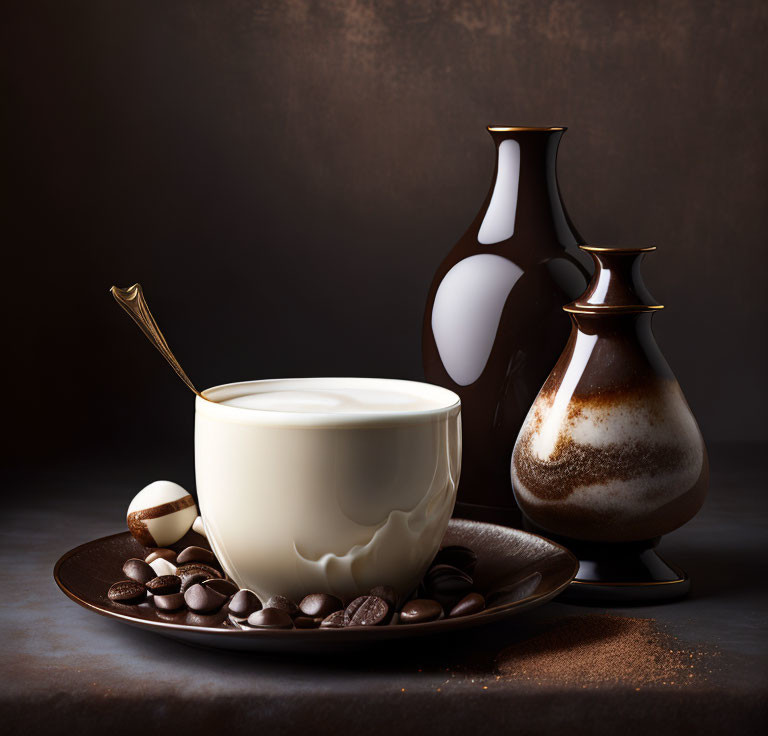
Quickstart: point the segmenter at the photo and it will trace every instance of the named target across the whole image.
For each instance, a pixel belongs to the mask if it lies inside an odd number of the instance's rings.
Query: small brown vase
[[[535,400],[518,437],[512,457],[511,474],[516,498],[530,526],[565,543],[581,560],[581,569],[569,592],[570,596],[598,600],[647,600],[677,597],[689,591],[688,576],[662,560],[653,549],[661,537],[688,522],[701,509],[708,483],[708,459],[702,435],[679,386],[654,339],[651,328],[652,314],[661,309],[642,283],[638,267],[644,255],[655,248],[621,249],[582,246],[593,258],[597,269],[586,291],[579,299],[563,308],[573,320],[571,334],[565,350]]]
[[[522,523],[509,480],[509,460],[517,434],[533,400],[564,346],[571,326],[561,307],[578,296],[586,287],[589,263],[575,246],[582,241],[567,216],[559,192],[556,173],[557,150],[565,128],[493,127],[488,128],[496,147],[496,164],[492,186],[477,217],[436,271],[428,296],[423,325],[423,365],[427,380],[457,392],[462,400],[463,460],[455,515],[518,526]]]

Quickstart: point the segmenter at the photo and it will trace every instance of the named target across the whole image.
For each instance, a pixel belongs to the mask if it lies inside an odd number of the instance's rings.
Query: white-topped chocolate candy
[[[164,547],[178,541],[189,531],[198,515],[198,510],[193,498],[184,488],[173,482],[160,480],[149,484],[135,496],[127,511],[127,523],[129,531],[140,543],[147,547]]]
[[[165,558],[157,558],[148,564],[153,569],[157,576],[175,575],[177,571],[177,566]]]

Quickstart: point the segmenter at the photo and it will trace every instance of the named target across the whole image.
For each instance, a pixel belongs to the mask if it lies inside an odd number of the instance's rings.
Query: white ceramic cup
[[[251,589],[264,601],[276,593],[298,601],[309,592],[326,592],[345,598],[365,593],[374,585],[392,585],[400,596],[410,592],[422,576],[439,547],[454,506],[461,462],[460,398],[452,391],[429,384],[389,379],[347,378],[309,378],[256,381],[223,385],[206,390],[204,395],[217,402],[261,392],[379,392],[384,399],[391,391],[415,397],[411,407],[382,406],[381,410],[349,411],[279,411],[238,407],[196,398],[195,453],[198,499],[208,540],[227,574],[241,587]]]

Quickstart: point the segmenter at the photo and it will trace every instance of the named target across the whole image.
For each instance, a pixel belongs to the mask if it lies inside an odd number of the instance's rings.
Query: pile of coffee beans
[[[393,588],[386,585],[376,586],[364,595],[345,601],[326,593],[311,593],[297,603],[282,596],[273,596],[263,605],[253,591],[242,589],[226,578],[213,552],[202,547],[190,546],[178,553],[170,549],[154,549],[144,559],[130,558],[121,568],[126,579],[114,583],[108,590],[108,600],[125,605],[136,605],[149,601],[161,612],[187,611],[203,615],[225,612],[232,622],[243,628],[274,629],[328,629],[422,623],[476,614],[487,606],[484,597],[472,588],[476,556],[471,549],[461,546],[447,546],[440,549],[416,591],[400,606]]]

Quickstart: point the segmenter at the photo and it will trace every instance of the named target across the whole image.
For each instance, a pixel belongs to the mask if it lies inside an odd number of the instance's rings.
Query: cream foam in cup
[[[391,379],[347,378],[302,378],[244,382],[214,387],[203,393],[216,403],[196,398],[195,453],[198,499],[209,542],[228,575],[241,587],[253,590],[263,601],[277,593],[298,601],[309,592],[326,592],[345,598],[367,592],[371,587],[385,583],[404,596],[417,584],[438,549],[453,510],[461,465],[461,425],[459,396],[449,390],[429,384]]]

